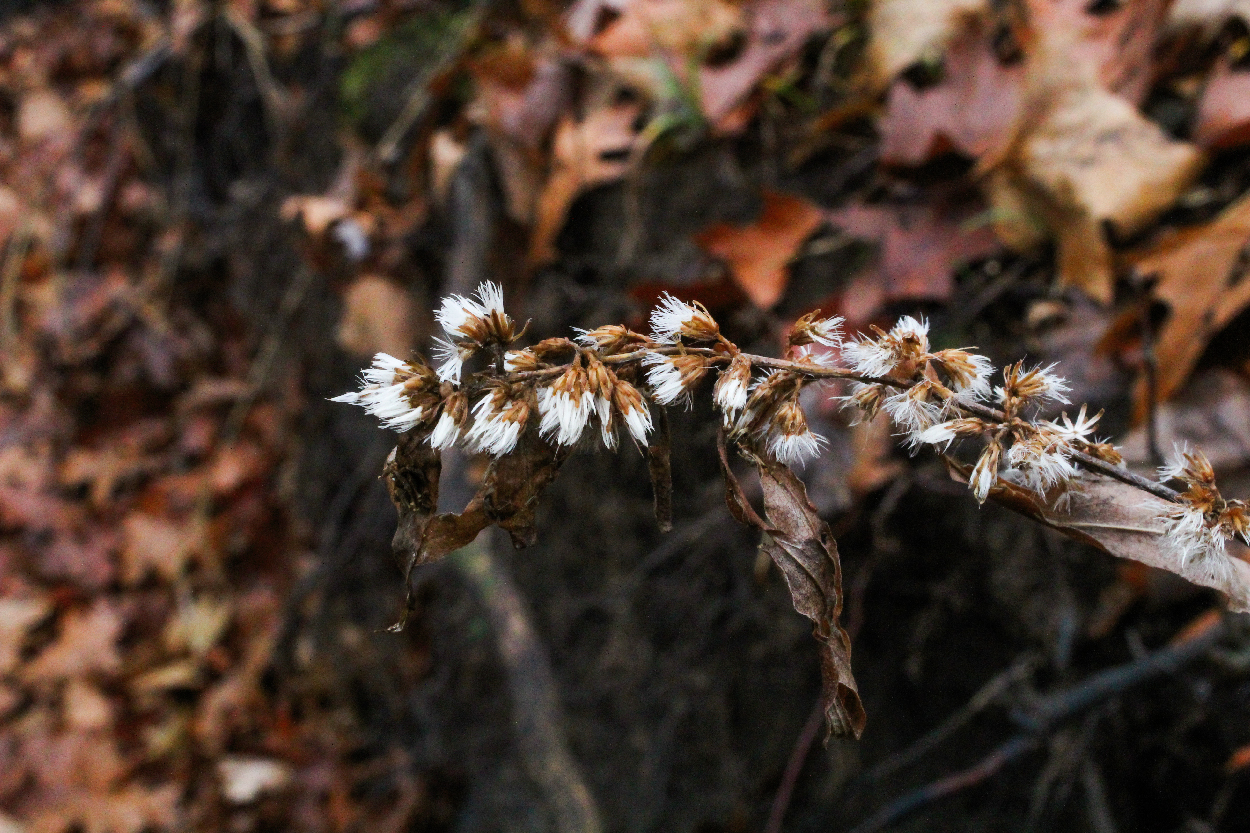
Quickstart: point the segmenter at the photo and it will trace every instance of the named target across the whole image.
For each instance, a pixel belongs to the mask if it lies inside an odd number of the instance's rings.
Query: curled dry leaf
[[[1155,277],[1154,295],[1169,305],[1169,314],[1158,332],[1155,351],[1158,366],[1157,385],[1159,400],[1169,398],[1188,377],[1210,340],[1250,303],[1250,289],[1244,251],[1250,236],[1250,197],[1244,197],[1228,207],[1212,223],[1178,232],[1133,260],[1134,268],[1144,277]],[[1139,410],[1145,403],[1144,385],[1138,395]]]
[[[839,622],[843,600],[838,550],[830,528],[819,516],[808,498],[805,486],[785,465],[753,458],[763,489],[765,518],[761,518],[748,501],[729,464],[726,437],[722,430],[718,440],[718,449],[726,487],[726,502],[731,512],[739,522],[760,530],[765,535],[760,547],[770,556],[785,578],[795,609],[813,621],[813,634],[820,646],[822,678],[822,699],[828,734],[860,738],[867,719],[851,669],[851,648],[849,636]]]
[[[1137,561],[1178,575],[1194,584],[1218,590],[1226,595],[1230,609],[1240,612],[1250,611],[1250,563],[1232,555],[1234,544],[1229,549],[1227,570],[1213,570],[1202,558],[1183,561],[1173,554],[1165,539],[1166,533],[1162,517],[1176,505],[1118,481],[1095,475],[1086,475],[1059,505],[1033,491],[1000,479],[990,492],[990,499],[1055,529],[1072,538],[1094,546],[1112,555]],[[948,460],[956,479],[966,482],[970,467]]]
[[[672,509],[673,491],[671,461],[671,437],[666,408],[659,407],[654,410],[655,430],[647,447],[646,453],[654,500],[654,511],[659,529],[663,532],[672,531]]]
[[[521,436],[514,452],[493,459],[488,468],[481,487],[462,512],[436,514],[441,460],[438,452],[431,449],[426,436],[418,432],[409,432],[401,438],[385,471],[389,492],[399,514],[399,521],[392,543],[393,550],[404,562],[405,573],[410,575],[413,567],[439,560],[451,552],[472,543],[479,533],[492,523],[509,532],[515,547],[532,545],[536,537],[534,524],[539,495],[554,478],[567,455],[567,450],[554,449],[539,436],[537,427],[531,424]]]
[[[875,0],[869,12],[868,20],[870,39],[867,49],[866,62],[869,81],[874,88],[884,88],[900,72],[918,61],[941,55],[947,44],[956,34],[966,18],[982,14],[988,7],[988,0]]]
[[[788,282],[787,266],[801,246],[824,221],[824,215],[820,208],[802,198],[767,190],[763,195],[764,207],[758,219],[747,226],[718,222],[696,235],[696,242],[708,253],[725,261],[733,278],[757,307],[768,309],[779,301]]]

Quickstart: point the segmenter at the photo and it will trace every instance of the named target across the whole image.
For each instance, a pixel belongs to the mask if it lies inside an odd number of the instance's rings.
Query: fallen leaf
[[[1193,27],[1206,30],[1210,34],[1214,34],[1230,18],[1237,17],[1250,22],[1250,0],[1176,0],[1169,10],[1168,23],[1175,27]]]
[[[1250,766],[1250,744],[1240,747],[1231,754],[1225,765],[1225,771],[1230,774],[1238,772]]]
[[[73,795],[55,806],[47,808],[32,820],[28,833],[61,833],[69,829],[78,829],[86,833],[139,833],[146,829],[177,829],[180,816],[178,804],[182,789],[178,784],[171,784],[154,789],[140,786],[130,786],[113,793],[81,792]]]
[[[946,46],[955,36],[967,18],[981,15],[989,9],[988,0],[874,0],[868,14],[869,42],[866,48],[865,60],[869,83],[875,88],[884,88],[902,71],[916,62],[941,56]]]
[[[881,138],[880,159],[883,164],[918,166],[948,152],[955,151],[974,159],[1001,151],[1013,134],[1021,105],[1022,72],[1020,65],[1004,65],[993,48],[992,36],[980,18],[970,18],[947,47],[942,81],[932,86],[917,90],[906,78],[894,81],[887,96],[886,109],[877,126]]]
[[[530,260],[535,263],[545,262],[555,257],[554,241],[563,225],[569,208],[578,195],[593,186],[617,180],[624,176],[638,140],[635,125],[643,110],[637,103],[615,103],[595,108],[578,121],[567,115],[556,128],[552,153],[552,171],[538,197],[530,245]]]
[[[828,735],[861,737],[867,719],[852,672],[850,638],[839,622],[843,603],[840,563],[836,542],[828,525],[821,519],[808,498],[804,484],[783,464],[752,458],[763,489],[765,515],[762,519],[747,500],[728,461],[726,436],[722,430],[718,438],[718,450],[726,488],[726,502],[735,519],[764,533],[760,548],[768,553],[786,580],[795,610],[813,621],[813,635],[821,646],[822,700]]]
[[[96,673],[113,674],[121,669],[121,658],[116,644],[125,623],[116,607],[107,598],[99,598],[86,610],[76,609],[66,612],[62,619],[56,640],[21,669],[21,677],[30,682],[46,682]]]
[[[853,237],[876,242],[879,246],[875,264],[853,279],[844,313],[852,320],[866,320],[885,302],[909,299],[946,300],[953,289],[953,272],[963,262],[990,255],[1002,247],[988,222],[978,222],[982,206],[976,195],[963,190],[949,191],[934,189],[931,201],[870,205],[855,203],[827,212],[829,222]]]
[[[617,16],[589,40],[589,47],[606,58],[647,58],[655,54],[674,53],[682,63],[696,59],[727,40],[742,27],[743,8],[723,0],[633,0],[622,5]]]
[[[122,581],[128,585],[139,584],[151,571],[170,582],[180,576],[201,545],[202,529],[196,524],[189,522],[178,522],[142,512],[131,512],[122,522],[123,541],[122,556]]]
[[[1233,68],[1226,57],[1221,57],[1216,63],[1206,81],[1191,130],[1192,139],[1204,148],[1221,150],[1236,147],[1250,143],[1250,70]]]
[[[1143,277],[1155,277],[1154,296],[1168,305],[1170,314],[1160,327],[1155,344],[1158,397],[1160,401],[1171,397],[1188,377],[1210,340],[1250,303],[1250,282],[1247,275],[1245,250],[1250,240],[1250,197],[1244,197],[1228,207],[1212,222],[1175,233],[1131,260],[1136,272]],[[1139,407],[1145,403],[1144,385],[1138,397]]]
[[[30,143],[38,142],[47,137],[55,135],[68,137],[74,132],[72,115],[68,106],[60,95],[50,87],[43,87],[32,90],[21,98],[17,118],[17,131],[22,141]]]
[[[1227,556],[1218,560],[1193,558],[1183,562],[1168,546],[1163,517],[1177,505],[1118,481],[1097,475],[1086,475],[1068,493],[1066,499],[1058,502],[1056,493],[1044,498],[1031,490],[1001,479],[991,490],[990,499],[1074,538],[1118,557],[1131,559],[1178,575],[1194,584],[1218,590],[1226,595],[1230,609],[1237,612],[1250,612],[1250,563],[1232,554],[1245,549],[1232,543]],[[969,467],[953,463],[952,474],[966,483]]]
[[[797,56],[809,39],[830,28],[832,22],[825,3],[820,0],[757,0],[741,7],[746,25],[744,47],[733,60],[699,67],[699,84],[700,104],[705,119],[725,133],[734,133],[742,129],[744,119],[734,119],[735,111],[768,74],[775,72]],[[708,30],[704,37],[715,37],[715,32]]]
[[[0,598],[0,674],[8,674],[16,668],[20,657],[20,653],[28,630],[45,617],[51,609],[47,600],[39,598]]]
[[[1058,275],[1062,284],[1079,287],[1100,302],[1109,303],[1113,296],[1114,276],[1109,245],[1104,235],[1104,223],[1125,235],[1136,232],[1174,203],[1202,169],[1205,159],[1197,147],[1170,139],[1158,126],[1142,117],[1129,102],[1089,82],[1051,88],[1039,99],[1035,90],[1031,99],[1043,108],[1035,117],[1026,116],[1029,125],[988,183],[988,195],[995,208],[996,227],[1005,243],[1027,244],[1036,237],[1036,218],[1040,218],[1057,238]]]
[[[95,686],[79,678],[71,679],[63,694],[62,710],[67,724],[74,729],[87,731],[94,730],[101,730],[111,727],[115,716],[112,704]]]
[[[1231,471],[1250,467],[1250,385],[1242,375],[1218,368],[1200,373],[1176,393],[1171,401],[1159,403],[1153,413],[1159,449],[1168,454],[1174,447],[1187,445],[1201,450],[1221,477]],[[1139,425],[1124,437],[1118,447],[1128,463],[1149,466],[1151,462],[1147,441],[1147,426]]]
[[[823,210],[805,199],[767,190],[763,195],[763,208],[758,220],[746,225],[716,223],[696,235],[696,242],[711,255],[725,261],[733,278],[757,307],[768,309],[777,303],[783,295],[788,279],[787,265],[801,246],[824,221]]]
[[[336,341],[344,350],[358,355],[369,356],[382,352],[397,356],[408,356],[415,343],[414,323],[416,319],[416,311],[410,294],[394,282],[380,275],[368,274],[355,278],[344,294],[344,307],[336,334]]]

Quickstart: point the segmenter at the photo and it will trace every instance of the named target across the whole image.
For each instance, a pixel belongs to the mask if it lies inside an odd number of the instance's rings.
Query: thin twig
[[[1023,731],[994,750],[972,767],[925,785],[894,800],[854,828],[851,833],[876,833],[887,828],[907,815],[940,799],[987,780],[1009,763],[1037,746],[1042,738],[1056,726],[1088,708],[1149,680],[1178,670],[1185,665],[1207,653],[1227,631],[1227,617],[1218,624],[1180,638],[1167,646],[1140,659],[1104,670],[1078,684],[1041,698],[1012,715]]]
[[[764,833],[781,833],[782,824],[796,785],[811,748],[825,721],[825,710],[823,698],[817,698],[812,710],[793,748],[772,806]]]

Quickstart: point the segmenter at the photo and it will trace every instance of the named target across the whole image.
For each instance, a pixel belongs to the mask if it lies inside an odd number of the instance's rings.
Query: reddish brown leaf
[[[781,571],[789,588],[795,609],[813,621],[813,635],[821,646],[822,698],[828,734],[860,738],[866,718],[851,668],[851,648],[849,636],[839,622],[843,602],[839,554],[829,526],[821,519],[808,498],[805,486],[787,467],[778,463],[752,458],[760,478],[763,491],[765,520],[761,518],[747,500],[729,465],[726,439],[722,432],[717,442],[726,488],[726,503],[736,519],[761,531],[764,537],[761,546]]]
[[[884,164],[916,166],[947,152],[957,151],[975,159],[1001,151],[1014,131],[1021,102],[1021,69],[1019,65],[1004,66],[995,53],[990,34],[978,18],[972,18],[947,49],[942,82],[919,91],[907,80],[896,80],[890,88],[884,115],[877,124],[881,139],[880,159]]]
[[[824,216],[818,207],[804,199],[772,191],[765,191],[763,211],[755,222],[745,225],[716,223],[696,235],[696,242],[710,254],[725,261],[735,280],[756,306],[767,310],[780,300],[788,280],[787,266],[800,247],[823,222]]]
[[[844,312],[851,320],[862,320],[870,317],[883,302],[904,299],[947,299],[953,286],[953,271],[962,262],[989,255],[1001,248],[997,238],[988,224],[977,222],[976,216],[982,205],[973,194],[963,191],[939,195],[932,202],[869,205],[853,204],[828,212],[829,221],[854,237],[877,242],[880,246],[875,268],[860,274],[849,292]]]

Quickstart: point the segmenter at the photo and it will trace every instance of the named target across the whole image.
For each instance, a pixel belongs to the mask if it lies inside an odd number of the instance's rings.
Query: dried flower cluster
[[[840,400],[870,420],[884,411],[909,449],[932,446],[944,453],[958,440],[980,440],[983,444],[968,480],[975,499],[983,503],[1002,480],[1060,502],[1079,482],[1082,465],[1130,482],[1117,449],[1092,437],[1101,414],[1041,419],[1044,408],[1067,403],[1068,384],[1050,367],[1007,366],[996,386],[990,359],[969,349],[930,350],[928,322],[905,315],[888,332],[875,327],[871,335],[844,341],[842,319],[812,313],[798,320],[790,332],[786,360],[746,354],[724,336],[708,309],[665,294],[652,314],[650,336],[616,324],[577,332],[575,339],[553,338],[523,349],[509,349],[517,338],[498,285],[485,282],[472,299],[454,295],[445,298],[435,316],[447,337],[436,339],[437,371],[419,357],[406,361],[381,353],[363,374],[361,389],[334,399],[364,407],[389,429],[426,431],[430,447],[442,450],[461,444],[468,450],[498,456],[512,453],[529,427],[553,446],[574,447],[593,423],[604,446],[614,450],[621,428],[637,445],[645,445],[653,429],[652,407],[691,403],[692,392],[709,373],[717,371],[711,399],[722,415],[728,438],[753,454],[789,465],[819,454],[826,440],[811,430],[800,396],[809,385],[848,379],[852,389]],[[1220,497],[1210,466],[1200,454],[1186,452],[1160,473],[1164,482],[1175,479],[1187,485],[1163,521],[1181,560],[1220,555],[1229,536],[1246,538],[1250,521],[1244,504]],[[464,376],[464,365],[480,355],[491,359],[481,371]]]
[[[1180,504],[1165,517],[1166,539],[1182,563],[1198,559],[1209,560],[1222,553],[1229,538],[1236,537],[1250,544],[1250,509],[1243,501],[1224,499],[1215,483],[1215,475],[1210,463],[1202,452],[1177,447],[1173,460],[1158,470],[1161,481],[1178,480],[1187,487],[1180,495]]]

